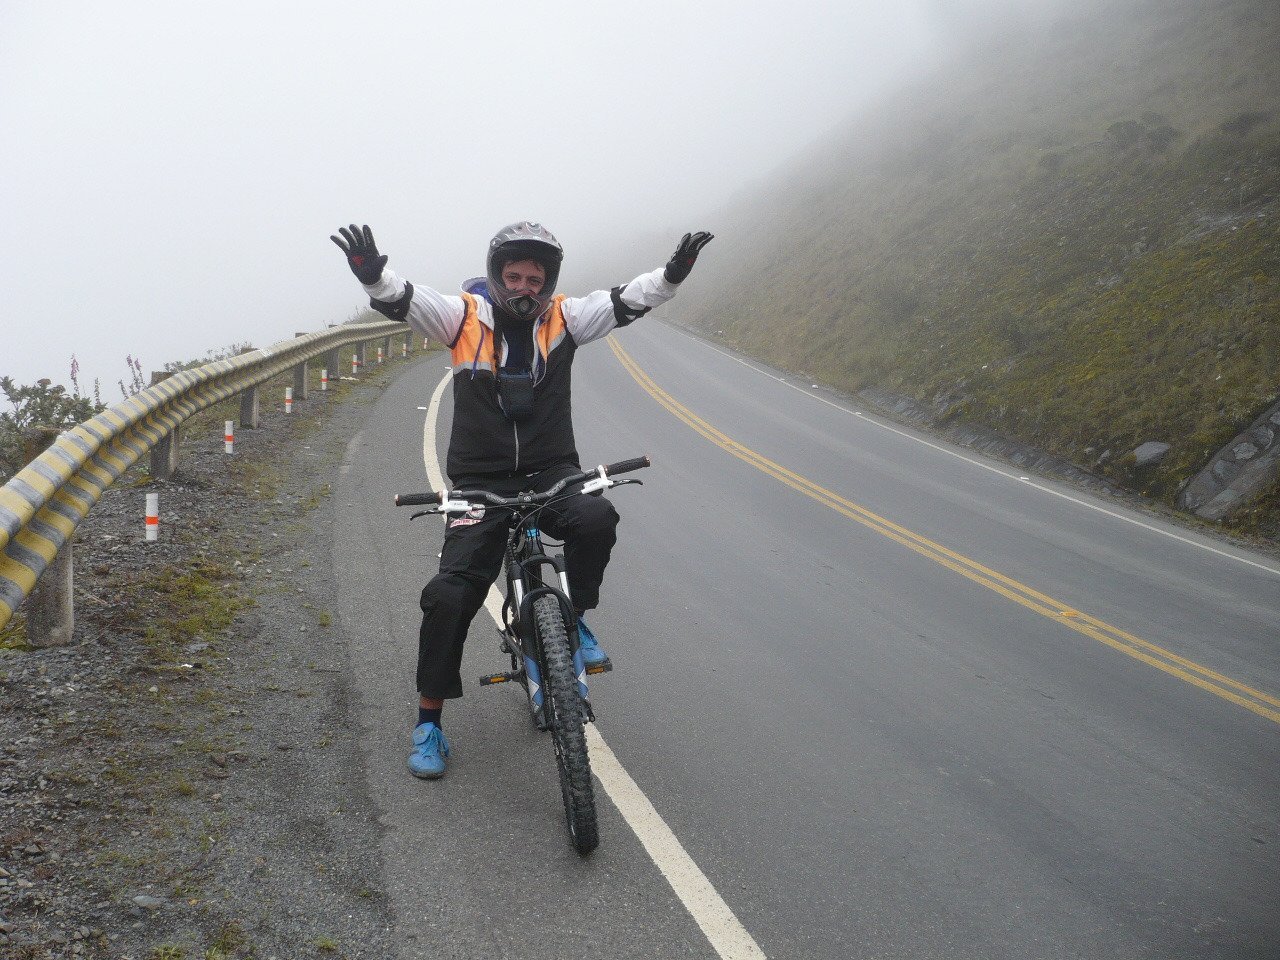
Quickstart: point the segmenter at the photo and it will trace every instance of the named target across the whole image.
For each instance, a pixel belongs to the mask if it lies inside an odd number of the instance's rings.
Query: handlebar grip
[[[442,503],[442,495],[444,491],[395,495],[394,502],[396,506],[412,506],[438,504]]]
[[[629,472],[651,466],[651,462],[648,456],[643,456],[626,460],[603,467],[607,476],[612,476],[618,474]]]

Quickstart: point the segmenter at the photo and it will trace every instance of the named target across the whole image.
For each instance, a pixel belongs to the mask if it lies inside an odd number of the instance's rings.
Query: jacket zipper
[[[518,431],[518,426],[513,420],[512,424],[515,443],[515,465],[512,472],[515,472],[519,470],[520,457],[520,449]]]

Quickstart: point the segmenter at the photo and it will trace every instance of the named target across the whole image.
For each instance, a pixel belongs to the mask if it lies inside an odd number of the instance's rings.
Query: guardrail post
[[[241,407],[239,424],[242,429],[258,429],[260,422],[260,406],[258,385],[252,385],[241,392]]]
[[[362,341],[355,346],[355,351],[358,361],[360,372],[363,372],[366,366],[367,343]]]
[[[74,631],[74,611],[73,538],[68,538],[36,583],[25,603],[27,641],[33,647],[63,646],[71,643]],[[25,438],[25,460],[30,463],[55,441],[60,432],[54,428],[44,427],[29,432]]]
[[[309,361],[304,359],[294,369],[294,381],[293,396],[295,400],[307,400],[309,396]],[[306,336],[307,332],[295,333],[295,338]]]
[[[383,355],[385,362],[391,362],[391,337],[389,336],[382,340]]]
[[[180,440],[180,427],[176,425],[150,450],[150,473],[153,479],[168,479],[176,472],[178,464],[178,448]],[[151,385],[154,385],[172,376],[172,372],[159,372],[153,371],[151,375]]]
[[[324,367],[328,372],[331,383],[336,383],[339,379],[341,375],[340,352],[338,348],[334,348],[325,354]]]
[[[308,362],[304,360],[293,368],[294,372],[293,397],[296,400],[304,400],[308,399],[309,393],[309,384],[308,380],[309,372],[309,367]]]

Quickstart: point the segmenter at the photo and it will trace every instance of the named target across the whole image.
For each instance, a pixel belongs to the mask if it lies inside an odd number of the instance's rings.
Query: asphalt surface
[[[678,406],[739,445],[739,456],[693,429],[640,386],[606,342],[584,348],[575,365],[576,433],[587,464],[650,454],[644,485],[610,493],[623,518],[601,610],[589,619],[618,669],[591,684],[599,732],[767,957],[1280,957],[1280,706],[1265,698],[1280,695],[1280,564],[1062,486],[1026,483],[1012,470],[845,408],[827,392],[795,388],[649,317],[614,336],[630,357]],[[564,827],[550,742],[532,729],[518,689],[473,687],[444,714],[455,753],[444,781],[419,783],[403,768],[413,716],[419,590],[434,571],[443,525],[390,507],[392,494],[427,488],[422,455],[423,410],[447,366],[440,354],[408,369],[387,390],[350,446],[335,495],[340,626],[356,657],[370,779],[385,828],[387,879],[405,957],[715,957],[717,953],[621,815],[599,790],[602,846],[586,860],[572,853]],[[463,678],[502,669],[492,622],[483,610],[472,628]],[[843,499],[842,511],[742,459],[744,449]],[[450,407],[445,394],[438,449],[442,461]],[[1071,629],[1090,616],[1107,628]]]

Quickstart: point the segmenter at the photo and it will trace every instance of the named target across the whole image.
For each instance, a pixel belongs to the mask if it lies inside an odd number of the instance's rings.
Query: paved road
[[[601,343],[579,354],[575,383],[579,449],[590,463],[650,453],[644,486],[612,493],[624,519],[602,609],[592,620],[619,669],[592,684],[604,739],[739,922],[767,957],[1280,957],[1280,569],[1277,564],[1047,482],[1022,482],[1016,472],[828,402],[648,318],[616,336],[624,355]],[[357,653],[370,777],[381,805],[390,892],[402,917],[406,957],[717,957],[716,950],[619,811],[601,797],[602,847],[584,861],[565,842],[550,744],[531,731],[516,689],[475,689],[445,712],[456,755],[445,781],[419,784],[402,769],[412,711],[418,589],[433,570],[442,528],[435,518],[410,525],[388,505],[394,492],[427,487],[422,459],[423,410],[445,370],[443,357],[419,363],[392,384],[347,452],[334,537],[342,630]],[[483,611],[472,630],[465,676],[499,669],[494,629]]]

